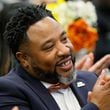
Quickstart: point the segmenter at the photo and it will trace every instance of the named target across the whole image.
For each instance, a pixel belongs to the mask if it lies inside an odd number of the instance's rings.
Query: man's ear
[[[17,60],[18,60],[23,67],[27,67],[29,64],[28,60],[28,56],[21,52],[17,52],[16,55]]]

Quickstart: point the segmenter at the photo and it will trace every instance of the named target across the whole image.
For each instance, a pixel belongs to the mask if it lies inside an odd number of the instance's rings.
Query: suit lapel
[[[24,79],[25,79],[25,82],[27,86],[31,89],[32,89],[32,90],[36,95],[40,97],[41,98],[38,98],[42,100],[42,104],[43,102],[44,104],[48,109],[49,110],[60,110],[57,104],[54,99],[50,94],[46,88],[44,87],[42,83],[29,75],[27,74],[29,73],[27,73],[22,70],[22,72],[19,72],[20,76]]]
[[[71,83],[71,87],[77,98],[78,99],[81,106],[82,107],[86,104],[87,104],[88,91],[91,91],[97,79],[97,76],[93,73],[91,73],[83,71],[77,71],[77,76],[76,80],[72,85]]]
[[[87,95],[88,91],[86,85],[78,86],[78,82],[79,84],[80,82],[84,84],[81,80],[77,80],[77,81],[70,85],[71,88],[79,102],[80,106],[82,107],[87,103],[87,99],[86,101],[87,98]]]
[[[42,82],[36,82],[32,81],[29,83],[26,82],[26,83],[33,91],[33,93],[34,91],[36,95],[39,96],[42,101],[46,106],[48,109],[49,110],[60,110],[57,104],[46,88],[40,83]],[[51,105],[51,106],[50,107],[50,105]]]
[[[18,68],[17,74],[18,74],[24,79],[27,86],[31,89],[32,89],[32,90],[36,95],[40,97],[39,99],[41,99],[44,104],[48,109],[49,110],[60,110],[57,104],[54,99],[50,94],[47,89],[42,85],[44,84],[41,84],[41,82],[32,77],[21,68],[19,70]],[[83,79],[76,78],[78,79],[72,84],[70,86],[75,95],[79,102],[81,106],[81,107],[85,105],[87,102],[87,96],[88,90],[86,84],[83,86],[80,85],[79,87],[78,84],[80,81],[83,85],[85,82],[84,83]]]

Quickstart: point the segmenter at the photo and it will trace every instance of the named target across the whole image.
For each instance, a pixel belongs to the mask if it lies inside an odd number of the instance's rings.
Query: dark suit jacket
[[[37,80],[29,75],[20,67],[16,69],[13,69],[6,75],[2,77],[0,77],[0,110],[10,110],[11,108],[12,107],[16,105],[20,107],[20,110],[60,110],[57,104],[46,88],[45,88],[39,80]],[[81,110],[98,110],[98,109],[95,105],[91,103],[87,103],[87,92],[92,89],[93,86],[97,78],[95,75],[95,74],[84,72],[79,72],[77,78],[76,82],[75,82],[70,86],[72,90],[76,96],[79,101],[80,104],[82,108]],[[86,85],[84,86],[78,87],[77,83],[81,82]]]

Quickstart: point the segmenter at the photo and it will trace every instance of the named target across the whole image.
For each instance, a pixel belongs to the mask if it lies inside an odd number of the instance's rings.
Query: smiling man
[[[89,74],[86,72],[78,72],[76,77],[76,73],[74,67],[75,60],[73,51],[72,50],[72,45],[68,39],[65,32],[57,21],[53,17],[50,11],[46,10],[43,5],[39,6],[29,4],[19,9],[10,20],[7,25],[5,31],[4,36],[8,44],[14,55],[19,63],[18,67],[14,68],[6,75],[0,78],[0,110],[11,110],[14,106],[18,106],[20,110],[81,110],[108,110],[107,107],[109,106],[110,98],[108,98],[109,94],[104,94],[106,91],[109,92],[109,80],[106,80],[108,84],[104,84],[104,80],[101,76],[95,85],[92,93],[90,93],[88,98],[90,102],[87,102],[88,91],[91,91],[95,82],[97,78],[94,74]],[[103,97],[103,103],[101,102]],[[103,85],[102,83],[103,80]]]
[[[24,61],[25,60],[26,64],[26,66],[24,65],[23,65],[26,70],[32,75],[41,80],[46,81],[50,83],[57,83],[60,79],[61,78],[69,78],[66,76],[71,76],[73,72],[73,66],[71,52],[72,54],[72,45],[69,41],[66,35],[66,34],[55,20],[47,16],[48,17],[42,18],[43,20],[37,22],[28,28],[27,34],[29,41],[29,47],[27,46],[26,45],[27,51],[22,52],[18,52],[16,55],[20,62]],[[24,52],[26,57],[27,55],[27,59],[26,60],[24,59],[20,59],[19,56],[23,55]],[[27,66],[28,64],[30,66]],[[28,52],[29,50],[29,54]],[[68,81],[67,83],[69,83]]]

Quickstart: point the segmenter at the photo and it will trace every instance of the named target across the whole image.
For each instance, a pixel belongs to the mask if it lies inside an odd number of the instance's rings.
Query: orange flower
[[[72,43],[74,47],[73,51],[74,49],[74,51],[78,51],[83,48],[85,48],[88,50],[86,51],[91,51],[95,45],[97,40],[98,40],[98,34],[96,29],[92,27],[89,26],[84,20],[80,18],[81,19],[76,19],[78,20],[71,22],[73,23],[70,23],[67,29],[67,35]]]

